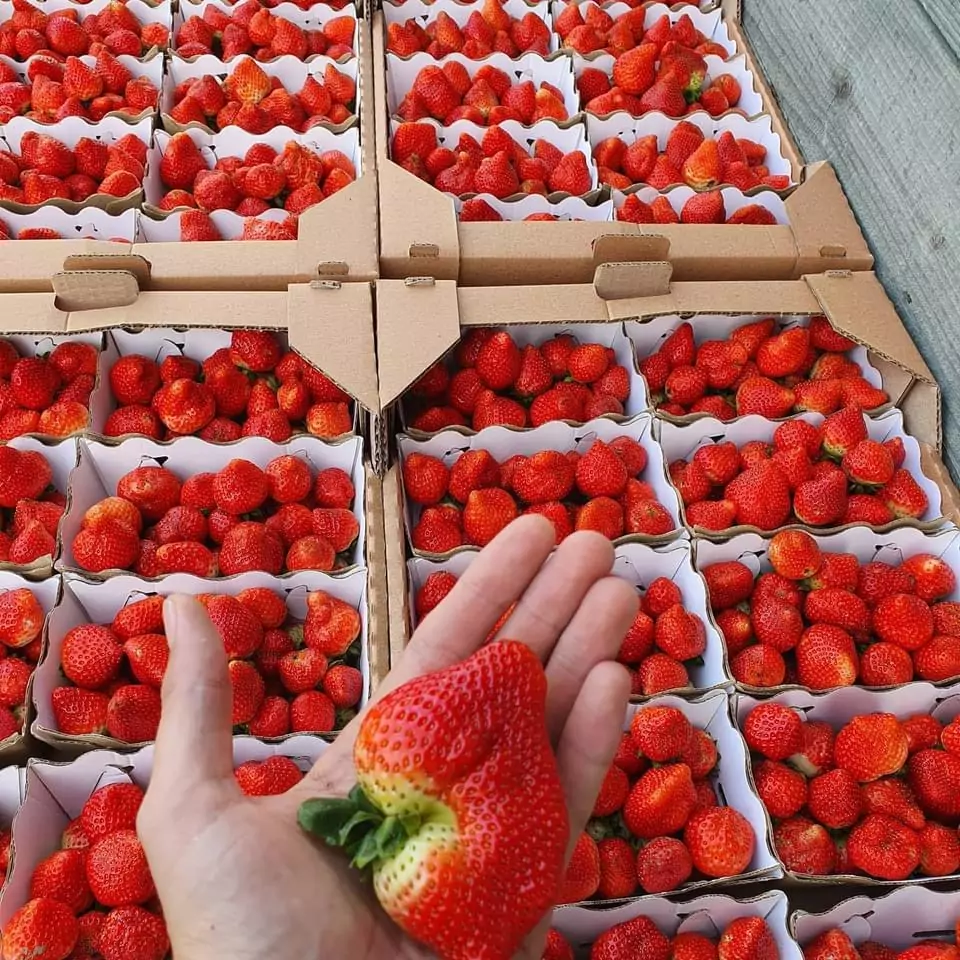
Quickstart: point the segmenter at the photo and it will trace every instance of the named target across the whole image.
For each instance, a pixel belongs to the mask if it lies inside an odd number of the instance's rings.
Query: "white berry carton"
[[[658,446],[652,439],[652,419],[646,414],[641,414],[626,422],[620,424],[601,419],[591,421],[577,428],[561,422],[551,422],[534,429],[522,430],[500,426],[490,427],[467,437],[455,431],[444,431],[421,441],[402,434],[397,441],[401,462],[414,452],[437,457],[449,466],[466,450],[486,450],[500,463],[517,454],[528,456],[540,451],[551,450],[562,452],[574,450],[584,453],[597,439],[607,442],[621,436],[629,437],[641,444],[648,456],[647,466],[638,478],[650,484],[660,502],[670,514],[677,526],[672,532],[660,536],[628,535],[617,539],[616,544],[627,542],[664,543],[682,536],[679,517],[679,501],[675,491],[666,480],[665,465]],[[404,495],[404,520],[409,539],[422,510],[420,506],[413,503]],[[478,550],[475,546],[466,545],[456,548],[451,554]],[[414,549],[413,554],[437,559],[440,555],[422,553]]]
[[[482,7],[480,3],[465,3],[458,0],[435,0],[428,2],[421,0],[407,0],[403,4],[384,3],[382,7],[384,21],[388,25],[395,23],[403,24],[412,18],[422,28],[435,21],[440,12],[444,12],[462,29],[467,23],[473,11],[480,12]],[[559,38],[553,27],[553,19],[548,0],[538,0],[531,2],[524,0],[505,0],[501,8],[511,17],[520,21],[527,13],[532,13],[546,24],[550,32],[549,58],[559,53]],[[478,63],[488,62],[488,58],[482,58]]]
[[[120,55],[115,58],[131,73],[134,78],[145,77],[151,80],[159,93],[163,76],[164,56],[158,51],[143,59],[127,55]],[[22,63],[5,56],[0,56],[0,62],[16,71],[21,82],[29,85],[28,72],[32,62],[36,57],[31,57]],[[129,124],[148,118],[153,119],[157,108],[147,108],[136,116],[116,111],[109,112],[104,116],[118,118]],[[88,54],[78,58],[89,67],[94,68],[97,58]],[[89,126],[95,126],[98,121],[86,120]],[[42,55],[39,59],[45,59]]]
[[[274,16],[292,23],[307,31],[322,30],[323,26],[331,20],[344,16],[352,17],[355,22],[352,43],[353,54],[345,55],[337,62],[345,62],[355,56],[358,49],[358,28],[356,7],[352,4],[338,11],[322,3],[305,10],[291,2],[282,2],[271,8],[270,13]],[[234,5],[218,0],[203,0],[197,3],[186,0],[176,6],[173,16],[173,31],[174,37],[185,21],[194,16],[203,18],[206,8],[211,7],[222,12],[228,17],[232,16]],[[198,58],[180,58],[189,61]],[[308,55],[307,61],[314,59]]]
[[[93,749],[128,750],[146,745],[118,740],[105,734],[67,735],[58,730],[52,707],[52,694],[55,688],[70,684],[61,671],[61,651],[64,638],[73,627],[89,624],[111,624],[118,611],[128,604],[152,595],[213,593],[234,596],[247,588],[264,587],[284,596],[291,619],[302,622],[306,617],[308,592],[322,591],[348,603],[358,611],[361,623],[359,668],[363,676],[363,691],[358,709],[366,704],[370,690],[370,670],[367,637],[366,571],[356,570],[344,576],[333,576],[317,571],[297,571],[281,581],[263,572],[252,571],[221,580],[214,585],[208,580],[187,574],[171,574],[158,581],[150,581],[131,575],[122,575],[97,583],[68,574],[64,579],[62,597],[48,623],[48,638],[44,653],[36,672],[33,693],[34,718],[31,729],[36,738],[54,748],[60,757],[72,757]],[[333,737],[337,731],[318,731],[317,735]],[[269,742],[286,741],[298,735],[292,734]]]
[[[748,119],[732,111],[719,118],[713,118],[703,110],[678,119],[671,118],[660,112],[651,112],[639,118],[634,118],[621,111],[603,119],[587,113],[586,120],[589,141],[594,148],[608,138],[615,137],[629,145],[646,136],[657,136],[659,151],[664,152],[671,133],[682,120],[699,128],[706,138],[717,139],[723,132],[731,132],[736,139],[747,139],[763,145],[768,150],[765,162],[770,174],[790,177],[790,186],[794,185],[791,164],[785,156],[779,135],[774,131],[771,117],[767,114]],[[646,184],[637,184],[623,191],[631,194]],[[757,187],[747,193],[761,192],[770,188]]]
[[[852,896],[821,912],[795,911],[790,918],[790,931],[802,947],[818,936],[837,927],[859,947],[865,940],[873,940],[900,952],[920,941],[939,940],[954,945],[956,937],[956,924],[960,916],[960,891],[932,890],[920,885],[898,888],[874,898],[865,894]]]
[[[591,188],[581,197],[589,203],[597,201],[601,197],[597,170],[590,145],[587,140],[585,127],[582,123],[561,127],[551,120],[541,120],[527,127],[515,120],[507,120],[497,125],[532,156],[536,140],[544,140],[560,149],[564,154],[578,152],[583,155],[591,178]],[[467,120],[459,120],[449,125],[444,125],[432,119],[426,119],[422,121],[436,128],[438,145],[453,150],[456,154],[458,142],[463,134],[469,135],[481,145],[488,128]],[[519,192],[504,198],[504,202],[520,202],[524,199],[534,199],[532,195]],[[556,202],[573,195],[561,190],[547,195],[547,201]],[[394,118],[390,120],[391,145],[398,129],[404,122]],[[474,192],[461,195],[461,199],[477,196]]]
[[[21,451],[34,451],[43,455],[51,469],[53,486],[64,495],[69,496],[69,485],[71,474],[78,461],[77,439],[69,438],[58,443],[50,444],[43,443],[37,436],[21,436],[8,441],[9,446]],[[33,581],[50,577],[53,573],[53,566],[56,556],[47,555],[38,558],[29,564],[15,564],[8,561],[0,561],[0,572],[16,574]],[[56,555],[59,556],[59,536],[57,540]],[[7,339],[17,341],[16,336]],[[61,519],[61,530],[64,523]]]
[[[678,903],[664,897],[646,896],[618,906],[605,908],[570,906],[555,908],[550,925],[560,932],[574,948],[576,956],[589,957],[589,947],[600,935],[617,925],[641,917],[648,917],[666,937],[671,938],[681,933],[697,933],[716,940],[734,920],[749,917],[759,917],[765,920],[773,935],[780,960],[802,960],[802,952],[788,930],[789,906],[786,894],[778,890],[772,890],[749,899],[742,900],[719,894],[703,895]]]
[[[823,552],[853,554],[863,564],[876,561],[898,566],[910,557],[921,554],[929,554],[940,558],[954,570],[958,577],[958,585],[942,600],[960,602],[960,530],[950,526],[936,533],[928,533],[916,528],[902,527],[880,534],[863,525],[848,527],[838,533],[827,535],[813,534]],[[750,568],[756,575],[773,571],[767,555],[768,540],[755,533],[746,533],[721,542],[697,539],[694,552],[694,565],[701,573],[708,565],[736,559]],[[772,688],[759,688],[736,683],[737,691],[763,696],[788,690],[807,690],[796,684],[787,684]],[[953,687],[960,682],[959,677],[933,684],[941,688]]]
[[[43,205],[31,213],[23,214],[0,211],[0,225],[5,226],[9,234],[16,239],[22,230],[29,228],[50,228],[59,232],[61,242],[78,241],[99,241],[105,244],[116,242],[132,243],[138,236],[139,211],[131,208],[115,215],[94,207],[87,207],[76,213],[70,213],[58,207]],[[110,247],[98,248],[98,252],[109,255]]]
[[[777,224],[789,225],[789,218],[784,201],[780,195],[768,188],[748,195],[738,188],[728,186],[720,190],[723,199],[726,216],[728,218],[744,207],[758,205],[770,212],[776,219]],[[650,204],[660,196],[664,196],[679,217],[685,205],[697,192],[687,185],[672,186],[661,193],[651,186],[642,185],[639,189],[626,192],[616,189],[611,191],[614,208],[618,211],[623,207],[626,197],[631,194],[635,194],[644,202]],[[752,225],[727,225],[732,228],[753,226]]]
[[[118,407],[109,384],[109,370],[121,356],[143,355],[159,364],[168,356],[185,356],[201,363],[218,350],[230,347],[232,335],[230,330],[196,327],[176,329],[172,327],[148,327],[136,329],[115,327],[105,332],[99,372],[99,384],[91,399],[92,414],[89,435],[106,444],[122,443],[122,438],[107,437],[102,433],[107,419]],[[274,335],[284,353],[290,348],[286,331],[275,331]],[[354,434],[359,430],[359,410],[351,401]],[[216,223],[221,222],[217,214],[230,214],[236,219],[242,219],[228,211],[217,211],[213,214]],[[281,210],[269,219],[282,219],[286,216]],[[152,441],[168,447],[174,441]],[[226,446],[233,446],[242,441],[233,441]],[[163,224],[170,223],[169,217]]]
[[[154,749],[151,745],[134,752],[123,753],[98,750],[85,754],[70,762],[30,759],[23,776],[22,803],[13,824],[10,865],[7,884],[0,895],[0,926],[5,926],[16,911],[28,901],[31,877],[37,864],[60,848],[63,831],[80,813],[84,804],[97,789],[112,783],[134,783],[147,790],[154,761]],[[329,745],[321,738],[299,735],[280,744],[268,744],[250,737],[233,737],[233,768],[250,760],[264,760],[274,756],[289,756],[304,772],[308,772]]]
[[[737,80],[741,90],[741,96],[736,106],[724,112],[722,116],[733,113],[752,118],[760,115],[764,109],[763,101],[756,87],[754,77],[746,63],[746,58],[742,55],[725,60],[715,55],[709,55],[703,59],[708,67],[703,88],[708,90],[715,78],[727,73]],[[617,61],[614,55],[601,51],[593,54],[584,55],[574,52],[573,59],[574,72],[578,80],[586,69],[602,70],[612,81],[614,63]],[[582,109],[596,116],[611,116],[615,114],[630,115],[625,111],[616,111],[606,114],[595,114],[587,109],[587,104],[582,102]],[[625,6],[621,2],[613,6]]]
[[[752,440],[771,442],[779,423],[756,415],[749,415],[727,423],[708,417],[700,418],[691,423],[680,425],[658,418],[660,444],[667,465],[678,459],[688,460],[700,447],[723,441],[731,441],[739,447]],[[901,518],[873,529],[880,533],[907,526],[930,531],[944,526],[939,486],[922,471],[920,447],[915,438],[906,434],[901,411],[894,408],[877,417],[864,416],[869,438],[880,442],[895,438],[902,439],[906,455],[902,467],[911,473],[928,498],[928,508],[919,519]],[[741,533],[754,532],[771,536],[775,531],[763,531],[748,525],[737,525],[722,531],[711,531],[698,527],[692,528],[699,536],[712,539],[726,539]],[[803,413],[796,417],[818,426],[825,420],[821,414]],[[827,534],[854,526],[848,524],[826,528],[817,528],[815,532]]]
[[[719,44],[727,50],[728,58],[736,55],[738,51],[735,41],[731,37],[719,8],[706,12],[689,5],[671,7],[663,3],[650,3],[645,6],[644,33],[666,14],[672,24],[676,24],[682,17],[687,16],[692,22],[694,27],[710,41]],[[615,21],[632,9],[630,4],[619,0],[617,2],[598,4],[591,0],[582,0],[578,5],[581,15],[585,18],[591,7],[599,7]],[[568,4],[562,0],[551,0],[551,13],[555,22]],[[592,55],[586,55],[585,59],[590,59]]]
[[[88,138],[110,145],[131,134],[149,147],[153,128],[152,113],[133,124],[117,116],[109,116],[94,124],[79,116],[71,116],[52,124],[42,124],[18,115],[0,128],[0,147],[19,156],[21,152],[21,141],[24,134],[30,132],[52,136],[73,150],[80,139]],[[88,208],[98,208],[112,214],[117,214],[138,206],[143,198],[142,186],[124,197],[95,193],[82,203],[58,198],[46,201],[43,205],[18,203],[9,201],[0,201],[0,210],[23,214],[35,212],[43,206],[52,206],[69,213],[78,213]]]
[[[635,713],[649,707],[673,707],[681,711],[694,727],[706,731],[716,743],[719,761],[708,779],[717,795],[720,806],[729,806],[741,813],[749,822],[755,837],[754,853],[746,870],[738,876],[719,878],[697,878],[666,894],[682,894],[723,886],[733,886],[782,877],[782,871],[772,849],[768,821],[761,801],[748,777],[749,755],[744,741],[734,723],[729,695],[723,690],[714,690],[692,699],[672,695],[662,695],[651,698],[640,704],[628,704],[623,729],[628,731]],[[622,901],[593,901],[589,904],[611,904]]]
[[[44,622],[40,633],[44,650],[47,644],[46,634],[49,618],[57,603],[60,593],[60,578],[52,578],[36,581],[28,580],[4,568],[0,573],[0,593],[27,588],[34,596],[45,614]],[[33,717],[32,702],[32,691],[36,678],[36,669],[28,681],[23,709],[23,723],[20,731],[0,742],[0,763],[7,764],[22,762],[35,750],[36,746],[30,737],[30,728]],[[2,783],[0,783],[0,829],[3,829],[3,819],[6,812],[3,804]],[[17,651],[5,651],[13,654]]]
[[[472,79],[482,67],[491,66],[506,72],[514,85],[530,80],[538,90],[542,82],[550,83],[562,93],[568,116],[564,121],[545,121],[567,127],[578,121],[579,103],[570,58],[565,56],[550,60],[528,53],[514,60],[501,53],[494,53],[481,60],[471,60],[457,53],[451,53],[444,58],[444,62],[458,62]],[[417,74],[425,67],[438,65],[438,61],[426,52],[420,52],[404,59],[389,52],[386,56],[386,98],[389,116],[395,117],[403,98],[412,88]]]
[[[535,214],[548,214],[560,220],[575,221],[610,222],[613,218],[613,202],[605,199],[592,205],[582,198],[569,196],[557,202],[552,202],[545,196],[532,194],[516,200],[502,200],[489,194],[477,194],[476,197],[483,200],[499,213],[503,221],[522,221]],[[465,201],[454,196],[453,201],[459,219]]]
[[[117,573],[130,572],[117,570],[92,575],[78,567],[73,556],[72,543],[80,529],[85,511],[105,497],[115,495],[119,479],[136,467],[163,465],[183,480],[199,472],[217,472],[234,459],[248,459],[262,468],[280,455],[292,455],[307,462],[313,474],[327,467],[339,467],[351,476],[356,493],[352,510],[359,523],[358,539],[348,554],[348,565],[339,572],[343,573],[363,565],[365,553],[364,482],[361,439],[353,437],[331,445],[314,437],[300,435],[283,444],[277,444],[261,437],[247,437],[228,445],[208,444],[196,437],[183,437],[165,444],[135,436],[116,446],[81,440],[79,462],[72,474],[66,515],[61,526],[62,549],[56,569],[90,579],[104,579]],[[280,579],[286,581],[290,575],[285,573]]]
[[[616,364],[625,367],[629,374],[630,393],[624,407],[624,415],[607,414],[597,419],[621,423],[649,410],[649,403],[645,380],[638,372],[632,346],[626,338],[621,324],[601,323],[580,323],[572,322],[568,324],[517,324],[504,328],[495,328],[502,332],[507,332],[521,350],[527,346],[540,346],[560,335],[572,335],[579,344],[600,344],[613,350]],[[403,402],[400,408],[401,423],[413,438],[422,438],[432,435],[411,427],[413,419],[408,402]],[[477,432],[467,427],[453,426],[444,431],[470,436]],[[449,358],[451,377],[457,370],[452,354]],[[529,196],[528,200],[542,199]],[[572,425],[573,421],[563,421]]]
[[[8,766],[0,771],[0,831],[10,831],[13,822],[20,808],[22,796],[24,769],[16,766]],[[8,874],[6,870],[0,877],[0,892],[1,894]],[[8,869],[10,865],[8,861]]]
[[[626,321],[624,325],[626,334],[633,344],[638,362],[658,352],[664,342],[685,320],[677,314],[655,317],[648,321]],[[699,314],[691,324],[694,342],[698,347],[706,341],[728,340],[734,331],[744,326],[770,318],[754,314],[729,315],[711,314]],[[859,367],[861,374],[874,388],[883,389],[884,385],[880,371],[873,364],[872,352],[859,343],[843,355]],[[772,191],[750,197],[727,187],[722,193],[736,192],[743,201],[740,206],[760,202],[773,213],[774,203],[786,214],[782,199]],[[799,327],[804,328],[809,326],[811,319],[809,315],[786,315],[774,317],[777,325],[776,333]],[[673,206],[675,195],[681,207],[695,193],[690,187],[679,187],[665,194]],[[660,411],[659,416],[674,423],[683,424],[707,417],[707,414],[695,413],[679,416]],[[656,196],[656,191],[648,187],[639,193],[644,201],[651,202]],[[869,412],[875,414],[889,409],[889,402]],[[728,206],[728,215],[734,211]]]
[[[946,725],[960,714],[960,683],[944,689],[922,681],[887,690],[871,690],[858,687],[843,687],[821,694],[799,689],[789,690],[772,697],[757,698],[743,694],[734,694],[733,707],[737,723],[741,730],[748,714],[761,703],[773,701],[796,710],[807,720],[827,722],[837,731],[855,716],[873,713],[890,713],[902,720],[917,714],[931,715]],[[922,885],[960,880],[960,873],[942,877],[913,876],[905,880],[889,881],[858,874],[834,874],[826,876],[796,873],[787,869],[779,859],[785,876],[800,884],[832,885],[847,884],[875,887],[895,887],[905,885]],[[770,823],[770,836],[773,837],[773,825],[764,807],[764,813]],[[749,777],[753,784],[752,769]]]
[[[320,54],[307,62],[300,61],[291,55],[286,55],[267,62],[260,63],[245,55],[225,63],[212,55],[199,56],[187,61],[174,54],[168,64],[160,99],[161,125],[169,134],[193,128],[210,132],[211,128],[194,121],[183,126],[169,115],[174,105],[174,90],[184,81],[210,75],[222,82],[236,70],[240,64],[249,61],[256,63],[269,77],[278,79],[290,95],[297,95],[310,75],[321,81],[327,66],[332,65],[339,73],[349,76],[356,86],[356,97],[350,117],[341,124],[334,124],[324,121],[318,125],[340,133],[358,124],[359,98],[361,94],[358,78],[359,66],[356,58],[340,63]]]
[[[243,217],[229,210],[214,211],[209,214],[211,221],[220,234],[220,240],[229,241],[242,241],[245,224],[249,220],[283,223],[289,215],[283,210],[275,207],[251,218]],[[140,233],[142,242],[181,242],[180,226],[182,218],[188,211],[182,207],[169,214],[164,214],[164,220],[155,220],[147,216],[142,217],[140,223]]]
[[[353,164],[358,178],[362,175],[362,164],[358,126],[338,133],[324,127],[314,127],[302,134],[287,127],[276,127],[264,134],[255,135],[233,125],[222,132],[214,133],[193,124],[184,131],[197,146],[209,169],[213,169],[219,158],[244,157],[249,149],[256,144],[267,144],[280,154],[288,142],[294,142],[319,155],[329,150],[337,150],[345,154]],[[150,151],[149,172],[144,182],[145,209],[151,217],[166,218],[169,214],[156,206],[170,188],[164,185],[160,172],[160,164],[173,136],[165,130],[158,130],[154,136],[154,144]],[[179,240],[179,229],[174,236],[154,236],[155,240]],[[242,224],[243,218],[234,215],[233,219]],[[286,215],[286,211],[278,210],[282,220]],[[214,211],[214,213],[229,213],[232,211]]]

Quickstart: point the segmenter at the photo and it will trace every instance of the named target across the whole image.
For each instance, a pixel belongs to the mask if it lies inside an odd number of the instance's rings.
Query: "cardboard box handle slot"
[[[440,251],[438,244],[426,243],[412,243],[409,248],[409,254],[411,258],[439,258]]]
[[[841,244],[825,244],[820,247],[820,256],[826,258],[846,258],[847,254],[846,247]]]

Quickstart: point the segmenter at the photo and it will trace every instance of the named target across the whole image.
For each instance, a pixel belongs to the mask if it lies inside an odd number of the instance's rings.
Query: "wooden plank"
[[[960,86],[960,23],[955,0],[782,0],[743,0],[744,26],[806,160],[829,159],[835,166],[877,259],[877,271],[943,389],[945,457],[955,476],[960,474],[960,175],[960,99],[948,93]]]

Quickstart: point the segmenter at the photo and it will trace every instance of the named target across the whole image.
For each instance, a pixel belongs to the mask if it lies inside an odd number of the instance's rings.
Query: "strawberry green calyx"
[[[345,851],[356,868],[372,870],[373,889],[384,911],[412,938],[426,945],[442,960],[511,960],[525,938],[555,903],[563,874],[570,827],[562,787],[545,720],[547,682],[541,663],[527,645],[515,641],[499,641],[486,646],[462,663],[414,680],[387,694],[364,714],[353,751],[358,784],[347,798],[308,799],[298,811],[302,829]]]

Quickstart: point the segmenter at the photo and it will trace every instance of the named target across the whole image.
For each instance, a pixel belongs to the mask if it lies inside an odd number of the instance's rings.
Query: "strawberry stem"
[[[305,801],[298,810],[298,822],[303,830],[319,838],[328,846],[342,848],[350,858],[353,866],[362,871],[375,862],[395,856],[410,837],[415,836],[422,826],[422,819],[419,815],[387,816],[373,805],[358,784],[346,798],[318,798]]]

